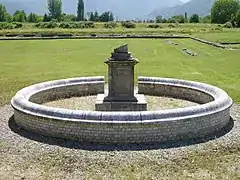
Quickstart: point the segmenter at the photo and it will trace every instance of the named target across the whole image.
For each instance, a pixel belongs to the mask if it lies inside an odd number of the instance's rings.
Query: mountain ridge
[[[193,0],[189,1],[183,0],[171,0],[167,1],[151,0],[146,4],[146,0],[131,0],[130,4],[128,0],[122,0],[118,2],[110,0],[85,0],[85,15],[88,12],[93,12],[97,10],[100,13],[107,11],[111,11],[115,14],[115,19],[120,20],[143,19],[155,19],[156,16],[160,15],[166,18],[176,15],[184,15],[186,11],[189,17],[190,16],[195,13],[196,13],[202,16],[209,14],[212,6],[215,0]],[[9,13],[12,14],[17,10],[23,10],[27,13],[33,12],[39,14],[43,14],[48,12],[47,5],[47,0],[0,0],[0,3],[5,5]],[[77,14],[77,0],[63,0],[63,12],[70,14]]]
[[[163,16],[164,18],[168,18],[175,15],[184,15],[186,11],[189,17],[195,13],[201,16],[204,16],[210,14],[211,9],[215,1],[216,0],[192,0],[188,2],[187,2],[182,5],[176,5],[176,6],[163,9],[160,8],[155,10],[151,13],[150,12],[149,17],[155,17],[159,15]]]
[[[142,19],[147,17],[156,7],[163,8],[167,8],[172,7],[176,5],[183,4],[181,0],[159,1],[160,0],[149,0],[147,4],[145,0],[131,0],[131,3],[129,3],[129,0],[122,0],[118,2],[115,2],[111,0],[86,0],[85,3],[85,13],[90,12],[97,11],[101,13],[107,11],[112,11],[119,20],[136,19]],[[47,0],[0,0],[0,4],[4,4],[11,15],[17,10],[23,10],[27,13],[33,12],[38,14],[42,14],[47,13]],[[76,14],[77,8],[77,0],[63,0],[63,12],[71,14]]]

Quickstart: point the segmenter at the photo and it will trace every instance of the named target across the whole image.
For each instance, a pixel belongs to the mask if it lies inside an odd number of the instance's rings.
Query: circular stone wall
[[[86,111],[81,111],[49,107],[40,104],[58,99],[79,96],[95,95],[104,93],[104,77],[89,77],[87,78],[79,78],[51,81],[30,86],[19,91],[12,100],[11,103],[14,110],[14,119],[19,126],[27,130],[38,133],[42,135],[78,140],[84,142],[111,144],[116,143],[120,144],[131,143],[161,143],[171,141],[185,140],[202,137],[215,132],[226,126],[230,119],[230,110],[232,103],[231,98],[222,90],[216,87],[202,83],[174,79],[141,77],[139,79],[139,93],[147,95],[164,96],[178,98],[200,103],[200,105],[191,107],[157,111],[131,112],[108,112]]]

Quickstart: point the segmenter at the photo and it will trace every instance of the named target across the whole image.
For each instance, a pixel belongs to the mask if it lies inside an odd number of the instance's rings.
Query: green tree
[[[91,19],[90,18],[90,16],[92,12],[87,12],[86,15],[87,20]]]
[[[77,16],[77,20],[80,21],[84,21],[84,1],[82,0],[78,0]]]
[[[6,17],[6,22],[10,22],[9,23],[13,21],[13,17],[9,14],[7,14]]]
[[[176,15],[178,16],[173,16],[169,19],[168,20],[169,23],[185,23],[185,19],[183,15]]]
[[[188,22],[188,15],[186,11],[185,14],[185,22]]]
[[[204,23],[211,23],[211,16],[209,15],[205,15],[207,16],[202,17],[201,22]]]
[[[156,19],[156,23],[162,23],[163,21],[163,20],[162,16],[157,16]]]
[[[199,23],[200,21],[199,15],[198,14],[194,14],[190,17],[189,22],[192,23]]]
[[[0,5],[0,22],[2,22],[6,21],[7,12],[5,6],[1,4]]]
[[[239,2],[239,0],[216,0],[211,10],[211,22],[214,23],[224,24],[225,23],[232,20],[233,17],[235,17],[240,7]]]
[[[61,20],[62,12],[62,0],[48,0],[48,7],[50,19],[57,19],[59,21]]]
[[[17,10],[14,14],[13,17],[13,21],[16,22],[25,22],[27,19],[26,14],[23,9],[22,11]]]
[[[43,22],[43,20],[44,16],[40,15],[38,15],[37,18],[37,23],[42,22]]]
[[[150,19],[147,19],[147,23],[154,23],[154,20]],[[133,22],[134,22],[134,21],[133,20]]]
[[[71,14],[65,14],[65,12],[62,16],[62,21],[67,22],[73,21],[77,21],[77,17],[75,15]]]
[[[43,18],[43,22],[49,22],[50,21],[50,17],[46,14],[44,14]]]
[[[114,16],[112,12],[110,12],[109,15],[109,21],[112,21],[110,22],[114,21]]]
[[[237,27],[240,27],[240,8],[238,12],[237,11],[236,19],[236,23]]]
[[[112,20],[113,18],[113,14],[109,11],[107,12],[102,13],[99,17],[99,21],[102,22],[107,22],[111,21],[111,13],[112,15]]]
[[[93,12],[91,12],[89,16],[89,20],[92,21],[96,21],[95,17]]]
[[[36,23],[38,19],[38,15],[34,13],[30,13],[27,19],[28,22],[32,23]]]
[[[167,19],[163,18],[162,21],[162,23],[167,23]]]
[[[97,11],[95,11],[94,16],[94,20],[95,22],[99,21],[99,15]]]

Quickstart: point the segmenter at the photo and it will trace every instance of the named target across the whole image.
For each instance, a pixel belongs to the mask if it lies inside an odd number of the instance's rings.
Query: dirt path
[[[16,126],[12,118],[13,111],[10,106],[0,107],[0,179],[6,180],[10,179],[34,179],[32,180],[43,179],[103,179],[236,179],[240,178],[240,105],[234,105],[231,112],[233,119],[227,128],[220,133],[199,141],[199,144],[195,141],[189,142],[183,142],[176,144],[172,144],[148,146],[130,146],[126,147],[106,146],[88,145],[77,142],[39,136],[33,133],[27,132]]]

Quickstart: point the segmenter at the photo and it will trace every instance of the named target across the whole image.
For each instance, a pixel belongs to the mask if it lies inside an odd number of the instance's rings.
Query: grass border
[[[49,35],[45,36],[39,35],[35,35],[35,37],[32,33],[32,35],[28,35],[24,36],[25,35],[19,35],[8,37],[0,37],[0,41],[11,40],[53,40],[70,39],[68,40],[75,39],[139,39],[167,39],[165,38],[171,39],[169,38],[185,39],[189,38],[196,41],[219,48],[230,50],[240,50],[240,48],[235,48],[227,46],[228,45],[233,43],[220,43],[209,41],[195,37],[196,36],[186,35],[135,35],[129,34],[123,35],[119,34],[113,35],[100,35],[94,34],[87,36],[76,36],[69,34],[71,35]],[[235,42],[234,42],[234,44],[240,44]]]

